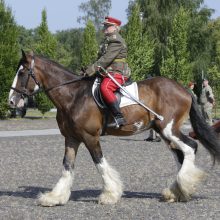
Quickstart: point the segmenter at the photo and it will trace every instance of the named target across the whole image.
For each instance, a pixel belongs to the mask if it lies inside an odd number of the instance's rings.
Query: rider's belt
[[[126,62],[126,58],[117,58],[112,61],[114,62]]]

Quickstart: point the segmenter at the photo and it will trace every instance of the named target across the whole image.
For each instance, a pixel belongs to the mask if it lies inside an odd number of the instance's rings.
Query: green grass
[[[36,109],[32,109],[28,108],[26,113],[25,117],[34,117],[38,118],[36,117],[43,118],[48,118],[48,117],[52,118],[54,117],[55,119],[56,115],[56,112],[47,112],[43,115],[40,111]]]
[[[44,115],[43,117],[43,115],[39,110],[30,108],[26,110],[28,111],[27,112],[25,116],[25,117],[29,118],[28,117],[32,118],[30,117],[37,118],[55,118],[56,116],[56,112],[46,112]],[[213,119],[220,119],[220,105],[218,105],[214,107],[213,110]]]

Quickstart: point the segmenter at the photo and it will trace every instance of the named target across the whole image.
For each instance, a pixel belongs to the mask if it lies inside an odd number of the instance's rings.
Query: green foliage
[[[20,47],[20,48],[24,50],[25,51],[31,50],[31,49],[33,50],[35,43],[37,40],[37,33],[36,29],[30,29],[28,30],[21,26],[18,26],[19,32],[18,43],[19,41]]]
[[[1,82],[0,91],[0,118],[5,118],[7,115],[8,106],[7,104],[7,100],[11,84],[13,79],[15,75],[15,71],[18,60],[18,53],[19,49],[17,41],[18,35],[18,30],[10,9],[11,8],[6,8],[5,4],[3,0],[0,0],[0,84]]]
[[[37,31],[39,39],[36,45],[36,51],[38,54],[42,54],[51,58],[55,58],[56,56],[57,43],[56,38],[52,35],[48,29],[47,20],[47,16],[45,8],[42,12],[42,20],[40,25]]]
[[[147,33],[143,33],[142,26],[142,22],[140,18],[140,9],[138,4],[137,4],[133,7],[126,29],[126,33],[125,37],[128,49],[128,62],[132,72],[132,78],[135,80],[141,80],[145,78],[149,74],[150,74],[153,64],[154,48],[154,43],[151,39],[150,41]]]
[[[38,110],[39,110],[43,115],[50,110],[53,106],[52,102],[49,99],[48,101],[48,97],[43,93],[38,93],[35,97],[35,102],[36,100]]]
[[[150,39],[155,40],[155,50],[154,65],[153,69],[156,74],[160,76],[160,69],[162,62],[166,56],[167,51],[169,53],[168,43],[173,27],[173,19],[178,12],[181,6],[182,7],[189,12],[189,17],[190,27],[187,34],[188,36],[188,51],[190,51],[190,61],[193,68],[193,73],[194,75],[200,71],[199,69],[200,64],[204,64],[206,69],[210,59],[208,56],[209,44],[209,39],[207,29],[207,21],[208,21],[213,10],[206,8],[202,8],[203,0],[165,0],[135,0],[130,3],[128,10],[128,14],[131,14],[131,9],[135,3],[140,3],[140,9],[143,14],[143,27],[144,31],[149,33]],[[201,61],[199,64],[197,61]]]
[[[59,43],[59,45],[57,55],[58,62],[62,63],[65,66],[73,70],[73,71],[77,71],[81,66],[81,56],[78,55],[81,54],[82,43],[83,39],[83,29],[71,29],[69,30],[61,31],[56,33],[56,38]],[[60,50],[60,45],[62,45],[62,47]]]
[[[83,21],[85,25],[90,20],[92,21],[97,29],[100,29],[102,24],[101,24],[104,19],[104,16],[108,15],[111,8],[111,0],[89,0],[89,1],[81,3],[78,9],[84,13],[84,16],[82,16],[78,17],[78,22],[79,22]]]
[[[193,78],[192,76],[192,72],[190,71],[189,58],[189,53],[187,49],[188,47],[188,39],[189,17],[189,12],[187,11],[182,7],[181,7],[178,12],[174,17],[174,18],[172,26],[172,30],[168,39],[167,52],[166,56],[162,62],[161,73],[163,75],[181,82],[187,84],[188,81]]]
[[[97,57],[98,45],[96,39],[96,33],[95,28],[92,22],[92,21],[89,20],[84,31],[83,38],[83,45],[81,49],[81,62],[82,66],[86,66],[90,64],[95,61]]]
[[[42,21],[38,29],[39,38],[37,43],[36,48],[37,53],[45,55],[51,57],[49,58],[53,58],[56,56],[57,42],[53,35],[49,32],[47,22],[47,18],[46,11],[45,8],[42,12]],[[38,109],[43,113],[41,114],[43,114],[51,109],[53,106],[52,102],[50,101],[44,93],[40,93],[36,95],[36,100]]]
[[[211,51],[212,52],[208,54],[211,56],[211,62],[208,68],[207,72],[207,76],[211,85],[213,87],[216,99],[217,102],[220,103],[220,18],[216,18],[218,19],[209,22],[209,26],[208,28],[211,36],[210,39],[212,47]]]

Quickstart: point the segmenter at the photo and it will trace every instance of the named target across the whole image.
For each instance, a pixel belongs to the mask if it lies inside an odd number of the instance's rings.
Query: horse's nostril
[[[10,105],[14,105],[14,102],[12,101],[10,101]]]

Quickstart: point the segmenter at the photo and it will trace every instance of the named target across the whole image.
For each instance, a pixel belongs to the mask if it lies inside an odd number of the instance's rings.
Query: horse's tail
[[[200,111],[197,103],[194,97],[192,95],[192,103],[189,115],[190,115],[190,120],[195,133],[198,139],[202,144],[210,153],[213,157],[215,162],[215,159],[220,162],[220,141],[218,137],[216,132],[207,124]]]

